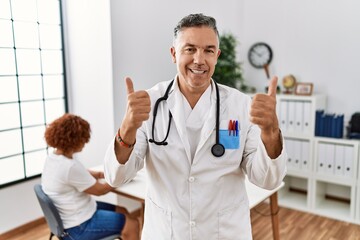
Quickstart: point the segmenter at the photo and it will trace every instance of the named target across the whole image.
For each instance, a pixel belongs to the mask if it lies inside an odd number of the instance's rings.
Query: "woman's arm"
[[[114,188],[110,186],[110,185],[105,182],[104,182],[97,180],[95,184],[88,188],[89,189],[84,190],[85,193],[97,196],[103,195],[109,192]]]
[[[93,177],[98,180],[101,179],[105,178],[104,177],[104,172],[100,171],[98,171],[88,170]]]

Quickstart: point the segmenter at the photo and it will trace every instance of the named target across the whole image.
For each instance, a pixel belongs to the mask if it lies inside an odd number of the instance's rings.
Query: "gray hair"
[[[219,39],[219,33],[217,29],[216,22],[216,20],[212,17],[203,15],[202,13],[197,13],[199,14],[191,14],[182,18],[174,29],[174,42],[178,36],[179,32],[181,32],[183,28],[196,27],[200,27],[205,26],[213,29]]]

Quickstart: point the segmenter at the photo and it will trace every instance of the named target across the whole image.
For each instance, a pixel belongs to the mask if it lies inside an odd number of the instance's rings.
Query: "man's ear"
[[[217,57],[219,57],[221,53],[221,51],[222,50],[218,49]]]
[[[176,63],[176,51],[174,46],[170,48],[170,50],[172,57],[173,63]]]

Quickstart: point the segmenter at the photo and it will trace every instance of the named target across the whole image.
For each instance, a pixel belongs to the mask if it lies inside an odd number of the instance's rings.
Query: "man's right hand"
[[[134,91],[134,87],[131,78],[127,77],[125,78],[127,90],[127,108],[125,116],[121,125],[121,135],[125,141],[127,138],[127,133],[130,132],[134,133],[142,124],[142,122],[148,119],[151,108],[151,103],[149,94],[144,90]]]

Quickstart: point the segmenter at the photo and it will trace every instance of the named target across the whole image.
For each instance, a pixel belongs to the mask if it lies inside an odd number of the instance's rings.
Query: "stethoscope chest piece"
[[[212,154],[216,157],[220,157],[225,153],[225,149],[223,145],[219,143],[217,143],[213,145],[211,149]]]

